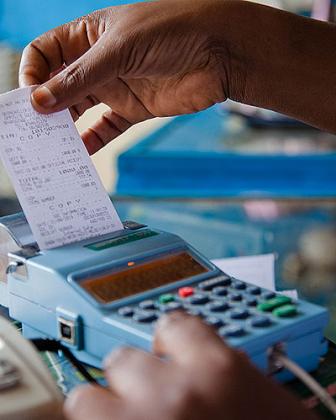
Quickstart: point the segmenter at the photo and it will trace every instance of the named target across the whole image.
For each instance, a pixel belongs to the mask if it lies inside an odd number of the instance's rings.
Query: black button
[[[256,306],[258,302],[257,299],[251,296],[247,296],[249,297],[246,297],[245,302],[248,306]]]
[[[209,325],[215,328],[219,328],[223,326],[224,324],[224,323],[221,319],[216,317],[210,317],[212,316],[205,318],[205,322]]]
[[[131,307],[126,307],[128,306],[124,307],[123,307],[118,310],[119,315],[126,317],[132,317],[134,313],[134,309]]]
[[[210,311],[213,312],[222,312],[227,310],[228,308],[229,310],[229,306],[227,302],[218,301],[214,301],[210,303],[205,307]]]
[[[232,284],[232,287],[238,290],[242,290],[246,289],[246,284],[243,282],[239,280],[234,280]]]
[[[261,293],[261,289],[259,287],[255,286],[251,286],[247,288],[247,292],[253,295],[259,295]]]
[[[184,309],[183,305],[181,303],[177,302],[170,302],[167,304],[162,306],[161,309],[164,312],[170,312],[172,311]]]
[[[272,299],[272,297],[273,299],[276,295],[277,294],[271,291],[266,291],[268,292],[263,293],[262,297],[266,300]]]
[[[240,308],[236,308],[234,309],[233,309],[230,315],[232,319],[236,319],[239,320],[248,318],[250,314],[249,313],[246,309]]]
[[[146,300],[141,302],[140,301],[139,306],[140,308],[146,310],[155,310],[156,308],[155,302],[152,300]]]
[[[157,317],[156,313],[150,312],[137,312],[139,313],[135,313],[133,317],[134,321],[142,323],[149,323],[156,320],[157,318]]]
[[[260,315],[261,316],[254,316],[251,320],[251,325],[256,328],[263,328],[268,327],[271,325],[271,321],[268,317]]]
[[[222,336],[230,338],[235,338],[240,337],[246,334],[246,332],[243,327],[242,327],[238,325],[232,325],[228,327],[224,327],[219,330],[219,334]]]
[[[231,284],[231,280],[229,276],[224,275],[213,279],[212,279],[199,283],[198,287],[203,290],[206,291],[212,290],[214,287],[223,286],[227,286]]]
[[[212,291],[212,293],[218,296],[226,296],[228,293],[227,288],[223,286],[217,286],[219,287],[215,287]]]
[[[230,294],[229,297],[231,300],[237,302],[237,301],[241,301],[242,299],[242,295],[239,293],[234,292]]]
[[[209,303],[209,297],[205,295],[200,294],[196,294],[191,297],[190,296],[189,300],[188,300],[190,304],[195,305],[202,305],[207,303],[208,301]]]

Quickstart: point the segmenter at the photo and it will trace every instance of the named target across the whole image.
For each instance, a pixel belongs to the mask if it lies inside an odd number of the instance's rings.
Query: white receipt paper
[[[120,219],[101,182],[75,126],[68,110],[46,115],[37,113],[33,108],[30,101],[31,87],[16,90],[0,95],[0,155],[10,177],[23,210],[40,249],[49,249],[123,229]]]
[[[276,291],[275,272],[275,258],[274,254],[265,254],[261,255],[218,259],[211,261],[222,270],[232,276],[260,287],[275,291]],[[288,290],[284,291],[278,291],[276,292],[287,296],[295,300],[298,300],[298,294],[296,290]]]

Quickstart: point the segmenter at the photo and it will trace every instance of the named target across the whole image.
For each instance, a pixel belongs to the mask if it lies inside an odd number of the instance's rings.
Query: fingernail
[[[37,103],[37,105],[38,105],[45,108],[50,108],[54,106],[56,104],[57,100],[55,96],[52,93],[47,87],[43,86],[44,87],[38,88],[32,93],[32,97],[33,101]]]
[[[124,346],[119,348],[115,349],[112,353],[108,354],[103,361],[103,369],[107,369],[112,365],[114,365],[119,358],[123,357],[125,350]]]
[[[169,324],[173,322],[177,322],[181,320],[186,318],[186,316],[187,316],[185,312],[181,310],[177,310],[177,311],[170,312],[170,313],[161,317],[160,318],[157,323],[157,327],[160,328],[164,328]]]
[[[113,356],[109,355],[107,356],[103,360],[102,366],[103,370],[108,370],[111,365],[112,365],[114,358]]]

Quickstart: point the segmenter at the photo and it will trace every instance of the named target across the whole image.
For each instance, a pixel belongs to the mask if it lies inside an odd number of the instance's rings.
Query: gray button
[[[209,325],[215,328],[219,328],[223,326],[224,324],[224,322],[219,318],[210,316],[205,319],[205,322]]]
[[[131,307],[125,306],[127,307],[123,307],[118,310],[118,314],[125,317],[132,317],[134,313],[134,309]]]
[[[210,311],[213,312],[221,312],[225,311],[230,308],[229,307],[228,303],[220,301],[214,301],[210,303],[205,307]]]
[[[252,296],[248,296],[247,298],[246,296],[245,303],[249,306],[256,306],[258,302],[257,303],[257,299]]]
[[[240,293],[234,292],[230,294],[229,297],[231,300],[237,302],[237,301],[241,301],[242,299],[242,295]]]
[[[255,286],[251,286],[247,288],[247,292],[253,295],[259,295],[261,293],[261,289],[259,287]]]
[[[147,300],[140,302],[139,305],[140,308],[146,310],[154,310],[156,309],[156,305],[154,301],[152,300]]]
[[[234,280],[232,284],[232,287],[238,290],[242,290],[246,289],[246,284],[243,282],[239,280]]]
[[[246,332],[243,327],[242,327],[238,325],[232,325],[228,327],[224,327],[219,330],[220,335],[224,337],[233,338],[237,338],[242,336],[246,334]]]
[[[177,310],[181,310],[184,309],[183,305],[181,303],[177,302],[169,302],[168,304],[161,306],[161,310],[164,312],[169,312]]]
[[[207,303],[208,301],[209,303],[209,298],[207,295],[199,294],[195,294],[195,295],[189,298],[189,303],[193,305],[202,305]]]
[[[239,320],[248,318],[250,314],[249,313],[246,309],[240,308],[236,308],[234,309],[233,309],[230,315],[232,319],[236,319]]]
[[[251,320],[251,325],[256,328],[265,328],[270,326],[271,325],[271,321],[268,317],[260,315],[261,316],[254,316]]]
[[[266,300],[268,300],[274,298],[276,295],[277,294],[271,291],[267,291],[263,293],[262,297]]]
[[[212,293],[218,296],[226,296],[228,293],[227,288],[223,286],[218,286],[220,287],[215,287],[212,291]]]
[[[195,309],[191,308],[193,309],[188,309],[187,312],[188,314],[193,316],[204,317],[204,316],[203,312],[197,309]]]
[[[146,311],[142,312],[135,313],[133,317],[134,321],[142,323],[149,323],[158,319],[156,313],[150,312],[144,312]]]
[[[219,277],[205,281],[199,284],[198,287],[203,290],[207,291],[211,290],[215,287],[222,286],[227,286],[231,284],[231,280],[229,276],[224,275]]]

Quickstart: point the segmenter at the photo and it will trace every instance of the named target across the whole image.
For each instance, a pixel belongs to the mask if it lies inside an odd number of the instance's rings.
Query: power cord
[[[297,364],[286,356],[281,350],[277,349],[271,352],[270,357],[271,362],[279,368],[284,368],[293,373],[300,381],[304,383],[321,402],[323,404],[327,407],[332,414],[336,416],[336,403],[334,400],[324,388],[308,373]]]
[[[60,351],[62,352],[65,358],[69,360],[72,365],[78,370],[87,381],[94,384],[99,385],[97,381],[88,371],[81,362],[78,361],[68,348],[58,341],[49,339],[32,339],[31,342],[39,351],[47,351],[56,353]]]

